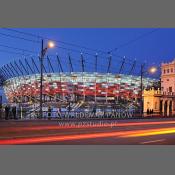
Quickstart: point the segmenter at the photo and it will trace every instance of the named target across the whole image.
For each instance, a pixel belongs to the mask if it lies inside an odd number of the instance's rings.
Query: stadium
[[[95,107],[99,109],[107,109],[126,108],[130,107],[139,108],[139,102],[141,98],[141,90],[140,86],[141,82],[141,77],[136,75],[129,75],[121,73],[113,73],[109,71],[105,72],[103,71],[99,72],[91,70],[92,71],[85,71],[84,69],[83,60],[79,67],[83,66],[82,67],[82,71],[75,71],[72,65],[77,65],[72,63],[69,56],[68,65],[65,64],[65,62],[61,64],[60,58],[57,56],[55,60],[51,60],[48,56],[43,65],[44,70],[43,79],[43,107],[51,106],[56,108],[69,109],[70,111],[87,110],[91,110]],[[39,110],[40,90],[40,81],[39,60],[33,59],[34,58],[26,59],[27,58],[15,61],[3,66],[0,70],[1,76],[2,85],[7,99],[9,103],[14,104],[18,104],[32,109]],[[148,87],[152,86],[158,80],[150,78],[143,78],[143,86]],[[64,66],[71,69],[68,71],[63,71]],[[58,70],[55,70],[57,66]]]

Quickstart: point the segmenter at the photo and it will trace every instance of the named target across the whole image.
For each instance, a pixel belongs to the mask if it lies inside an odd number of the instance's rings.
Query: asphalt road
[[[81,121],[69,121],[71,122],[63,121],[34,120],[32,121],[0,121],[0,144],[5,145],[18,144],[22,145],[27,144],[58,145],[56,144],[65,145],[175,145],[175,119],[143,119],[137,120],[131,119],[129,120],[105,120],[101,121],[97,120]]]

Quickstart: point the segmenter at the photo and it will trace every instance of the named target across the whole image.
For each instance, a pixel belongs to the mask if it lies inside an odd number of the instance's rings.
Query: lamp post
[[[141,99],[140,103],[141,107],[141,117],[143,113],[143,80],[144,72],[144,68],[145,64],[142,64],[141,67],[141,83],[140,87],[141,93]]]
[[[56,45],[51,41],[48,42],[46,47],[44,49],[44,42],[43,38],[41,42],[41,46],[40,61],[40,114],[39,118],[42,118],[43,116],[42,110],[43,106],[43,60],[46,53],[48,49],[48,48],[52,48]]]
[[[141,64],[141,81],[140,85],[141,95],[141,99],[140,103],[141,107],[141,117],[143,113],[143,77],[145,72],[147,72],[151,74],[153,74],[157,72],[157,67],[153,66],[148,69],[148,71],[144,71],[145,64]]]

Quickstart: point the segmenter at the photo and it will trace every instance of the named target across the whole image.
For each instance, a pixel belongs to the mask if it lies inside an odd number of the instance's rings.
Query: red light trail
[[[53,142],[57,142],[73,140],[92,139],[98,138],[113,137],[125,138],[136,137],[142,137],[149,136],[166,134],[170,134],[175,133],[175,127],[171,128],[155,129],[152,129],[131,131],[127,131],[109,132],[98,133],[84,134],[65,135],[51,136],[25,138],[12,139],[0,140],[0,144],[2,145],[6,145],[27,144],[33,144],[42,143]]]
[[[87,124],[83,125],[80,123],[80,125],[72,123],[68,123],[61,126],[60,126],[58,122],[58,125],[45,126],[41,126],[23,127],[16,128],[14,127],[10,127],[8,128],[8,132],[16,132],[29,131],[52,130],[66,129],[79,128],[79,129],[84,128],[93,128],[108,127],[112,127],[135,126],[152,125],[158,125],[171,124],[175,124],[175,121],[151,122],[150,121],[146,122],[136,122],[124,123],[120,123],[114,122],[113,124],[111,120],[110,122],[112,123],[104,123],[106,122],[98,123],[98,121],[95,125],[94,122],[91,126],[87,121]],[[5,127],[3,128],[1,128],[0,133],[7,130]]]

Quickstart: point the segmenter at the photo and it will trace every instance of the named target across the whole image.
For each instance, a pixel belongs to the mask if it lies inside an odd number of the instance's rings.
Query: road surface
[[[22,145],[27,144],[58,145],[121,145],[175,145],[175,119],[167,119],[143,119],[117,120],[103,120],[73,121],[69,121],[43,120],[21,121],[0,121],[0,144],[3,145],[19,144]]]

